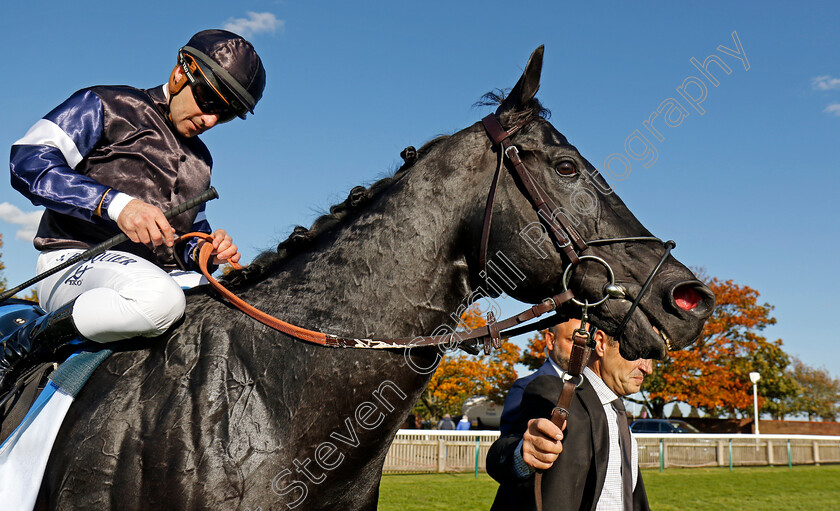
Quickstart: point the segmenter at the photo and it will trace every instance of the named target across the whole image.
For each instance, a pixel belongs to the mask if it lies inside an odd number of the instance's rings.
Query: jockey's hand
[[[134,242],[157,247],[165,243],[169,247],[174,246],[174,230],[170,225],[161,209],[138,199],[132,199],[121,211],[117,220],[118,227]]]
[[[212,233],[213,239],[212,244],[214,248],[213,251],[214,256],[213,260],[213,264],[222,264],[226,262],[236,263],[240,260],[241,256],[236,245],[232,243],[232,239],[223,229],[219,229]],[[199,249],[204,244],[209,242],[203,240],[199,240]]]
[[[554,423],[547,419],[540,418],[530,420],[526,431],[523,436],[522,456],[525,463],[535,469],[544,470],[550,468],[563,449],[562,443],[563,433]]]

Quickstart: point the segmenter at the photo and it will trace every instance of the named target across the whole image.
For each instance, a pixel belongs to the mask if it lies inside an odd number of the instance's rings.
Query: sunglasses
[[[219,116],[219,123],[223,123],[228,122],[238,115],[224,96],[213,84],[211,80],[207,77],[192,55],[181,53],[181,64],[192,90],[197,105],[202,112],[206,114],[215,114]]]

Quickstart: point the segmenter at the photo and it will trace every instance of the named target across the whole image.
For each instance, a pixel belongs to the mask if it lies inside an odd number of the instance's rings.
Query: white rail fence
[[[662,435],[652,434],[635,434],[639,447],[639,460],[641,468],[649,468],[729,466],[760,466],[840,463],[840,437],[832,436],[798,435],[725,435],[675,434]]]
[[[635,434],[639,447],[639,460],[641,468],[706,467],[788,465],[840,463],[840,437],[803,435],[763,435]],[[461,472],[484,471],[487,452],[498,436],[499,431],[465,431],[399,430],[390,448],[384,464],[384,473],[429,472]]]
[[[467,472],[477,470],[484,471],[487,452],[499,435],[499,431],[448,431],[426,430],[399,430],[385,459],[384,473],[417,472]]]

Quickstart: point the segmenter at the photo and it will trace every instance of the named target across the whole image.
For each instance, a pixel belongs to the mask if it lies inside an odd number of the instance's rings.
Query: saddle
[[[58,366],[51,362],[37,365],[21,375],[16,382],[12,390],[6,396],[0,396],[0,445],[14,431],[21,422],[43,388],[50,373]],[[38,305],[33,302],[17,299],[7,299],[0,308],[0,338],[6,337],[24,325],[46,314]]]
[[[5,396],[0,396],[0,496],[4,502],[4,509],[10,504],[16,509],[33,509],[49,458],[63,420],[77,395],[94,371],[113,352],[106,348],[90,351],[91,346],[79,339],[68,343],[52,354],[47,361],[30,368],[19,377]],[[36,304],[15,299],[0,306],[0,324],[3,334],[14,334],[18,328],[29,328],[33,321],[43,320],[45,313]],[[60,365],[53,361],[64,360]]]
[[[27,418],[39,398],[48,400],[45,389],[51,385],[53,389],[61,388],[64,393],[74,397],[78,392],[99,364],[111,354],[112,350],[81,340],[72,341],[57,351],[53,360],[37,364],[20,375],[9,392],[0,396],[0,454],[6,441]],[[0,335],[5,336],[46,314],[37,304],[25,300],[9,299],[0,306]]]

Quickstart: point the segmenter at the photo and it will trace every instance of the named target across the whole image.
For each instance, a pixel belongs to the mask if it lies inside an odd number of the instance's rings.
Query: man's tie
[[[623,506],[625,511],[632,511],[633,507],[633,489],[632,478],[631,455],[631,443],[630,432],[627,420],[626,411],[621,399],[620,398],[610,402],[616,412],[617,416],[622,463],[621,467],[623,494]]]

